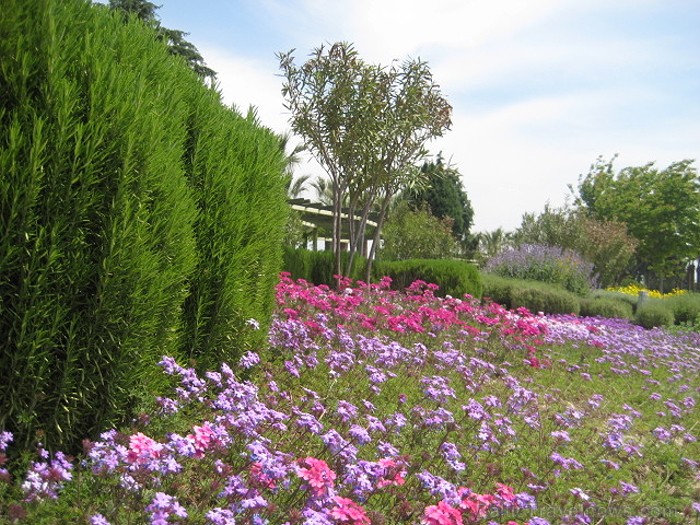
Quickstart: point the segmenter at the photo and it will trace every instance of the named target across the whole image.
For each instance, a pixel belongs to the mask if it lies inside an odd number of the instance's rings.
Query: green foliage
[[[179,30],[169,29],[162,26],[155,11],[161,7],[147,0],[109,0],[109,7],[122,13],[126,21],[133,17],[144,23],[156,31],[156,37],[167,45],[170,53],[183,58],[189,67],[202,78],[207,78],[213,81],[216,77],[216,72],[206,66],[203,58],[195,46],[184,38],[189,34]]]
[[[631,308],[632,308],[633,313],[636,308],[638,301],[638,297],[624,293],[600,289],[592,291],[591,297],[592,299],[613,300],[619,302],[625,303]]]
[[[455,167],[445,164],[440,153],[435,162],[425,161],[420,171],[426,176],[425,185],[409,189],[402,194],[402,198],[406,200],[415,212],[426,208],[434,216],[441,219],[450,219],[452,223],[451,229],[454,237],[463,248],[470,237],[470,229],[473,223],[474,211],[463,187],[460,173]]]
[[[4,3],[2,22],[3,59],[0,118],[0,206],[2,221],[0,244],[0,334],[0,427],[15,431],[20,446],[29,446],[38,431],[45,432],[47,446],[74,443],[122,419],[142,396],[155,390],[163,377],[155,365],[162,354],[177,353],[181,306],[186,293],[186,281],[196,262],[192,227],[197,212],[182,169],[180,144],[185,141],[187,108],[182,96],[182,70],[153,39],[151,33],[134,24],[124,25],[107,11],[79,1],[31,3],[12,1]]]
[[[415,258],[428,259],[437,259],[453,257],[458,252],[458,247],[452,235],[450,221],[437,219],[427,208],[410,209],[406,202],[400,201],[392,211],[383,231],[383,245],[379,253],[381,259],[394,260],[399,260]]]
[[[19,447],[29,446],[40,431],[47,446],[69,448],[126,418],[141,399],[158,391],[165,381],[156,364],[163,354],[195,357],[208,365],[221,358],[233,359],[248,346],[262,342],[266,335],[241,328],[251,316],[266,326],[273,304],[273,291],[281,261],[281,237],[287,211],[278,138],[222,105],[217,94],[209,89],[139,22],[125,23],[109,9],[78,0],[7,1],[0,22],[2,66],[0,80],[0,314],[0,427],[14,432]]]
[[[673,296],[664,299],[664,303],[672,310],[676,324],[694,324],[700,317],[700,294],[696,293],[688,293]]]
[[[512,309],[524,307],[534,313],[541,312],[548,314],[578,314],[580,309],[580,303],[578,297],[564,290],[558,290],[554,288],[545,288],[541,289],[530,287],[516,287],[512,289],[510,306]]]
[[[283,269],[291,274],[292,279],[303,279],[311,283],[318,285],[324,284],[332,287],[336,286],[334,259],[333,253],[329,251],[314,251],[303,249],[296,249],[286,246],[284,248],[284,258]],[[357,256],[357,263],[350,277],[355,280],[362,279],[365,271],[365,266],[366,262],[364,258]],[[347,261],[348,254],[343,252],[341,261],[345,264]]]
[[[697,173],[690,160],[673,163],[665,169],[659,170],[651,163],[638,167],[626,167],[615,175],[611,161],[606,163],[599,158],[587,175],[579,180],[578,193],[578,204],[590,217],[626,223],[629,233],[639,241],[637,273],[647,274],[647,283],[651,274],[661,279],[684,272],[686,260],[694,258],[700,253],[700,230],[697,226],[700,221],[700,184]]]
[[[278,146],[278,138],[268,130],[259,126],[252,114],[245,118],[223,107],[217,94],[208,89],[195,89],[189,92],[191,110],[185,160],[185,169],[195,193],[200,212],[195,228],[199,259],[185,306],[185,330],[182,347],[201,367],[214,366],[222,361],[234,362],[244,350],[264,344],[267,322],[274,303],[273,291],[281,265],[284,230],[289,209],[286,200],[283,153]],[[252,331],[247,324],[249,318],[260,322],[262,330]]]
[[[384,276],[392,277],[392,289],[402,290],[411,285],[414,281],[419,280],[436,284],[440,287],[435,295],[442,296],[449,295],[456,298],[461,298],[466,294],[479,298],[482,294],[483,288],[480,275],[476,266],[461,260],[433,259],[412,259],[400,261],[378,261],[374,267],[374,276],[378,279]]]
[[[489,299],[510,309],[524,307],[533,312],[542,312],[546,314],[578,314],[580,310],[580,299],[574,294],[558,286],[541,282],[507,278],[486,273],[482,273],[483,288],[483,297]]]
[[[642,304],[637,308],[634,319],[635,323],[648,329],[656,327],[666,327],[674,324],[674,315],[673,311],[665,301],[661,299],[654,299]]]
[[[580,315],[590,317],[601,316],[599,317],[613,318],[632,319],[633,315],[633,307],[630,303],[620,300],[600,298],[594,298],[580,298]]]

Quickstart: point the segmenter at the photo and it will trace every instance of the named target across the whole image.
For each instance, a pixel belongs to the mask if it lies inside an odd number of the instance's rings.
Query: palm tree
[[[510,232],[506,232],[500,227],[490,232],[484,232],[479,234],[479,249],[483,256],[488,259],[498,254],[511,244],[514,235]]]
[[[330,180],[319,176],[316,180],[311,183],[311,187],[316,191],[316,197],[318,202],[324,205],[329,206],[333,206],[333,193],[332,184]]]

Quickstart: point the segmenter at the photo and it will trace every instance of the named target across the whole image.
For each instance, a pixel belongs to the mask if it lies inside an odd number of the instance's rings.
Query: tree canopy
[[[639,243],[637,250],[638,261],[636,272],[647,277],[655,277],[662,280],[684,270],[686,262],[700,256],[700,180],[691,160],[676,162],[663,169],[658,169],[652,162],[642,166],[624,168],[616,174],[613,169],[613,159],[607,162],[599,158],[592,166],[588,174],[579,178],[577,204],[590,217],[601,220],[625,223],[629,232]]]
[[[445,163],[440,153],[434,161],[425,161],[421,168],[426,184],[420,187],[414,188],[404,192],[403,198],[407,201],[413,210],[418,210],[426,206],[436,218],[449,218],[452,222],[452,233],[463,249],[470,236],[470,229],[473,223],[474,212],[470,201],[463,187],[459,171],[453,166]]]
[[[451,127],[451,108],[434,82],[428,65],[420,60],[408,60],[385,67],[364,62],[350,43],[338,42],[328,47],[322,46],[313,50],[308,60],[300,66],[295,64],[293,51],[277,54],[284,79],[282,92],[289,112],[292,130],[304,139],[309,150],[329,175],[333,194],[333,246],[338,274],[349,274],[352,268],[354,255],[360,247],[370,211],[378,208],[378,223],[366,274],[371,272],[371,262],[390,202],[401,188],[421,182],[421,173],[413,167],[426,155],[425,143]],[[347,207],[350,255],[346,267],[341,269],[341,207],[344,202]]]

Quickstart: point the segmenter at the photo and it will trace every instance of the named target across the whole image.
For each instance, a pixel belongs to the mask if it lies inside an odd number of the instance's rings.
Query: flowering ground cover
[[[523,309],[513,312],[468,298],[435,298],[435,286],[417,281],[404,294],[390,290],[387,278],[375,286],[343,281],[340,293],[283,276],[277,290],[278,312],[269,334],[270,348],[200,376],[166,356],[160,364],[176,384],[171,396],[158,399],[153,410],[128,429],[106,431],[97,442],[85,442],[85,454],[76,459],[40,450],[25,474],[0,471],[0,523],[194,524],[424,524],[428,525],[659,524],[700,523],[700,447],[696,438],[700,420],[700,335],[692,332],[672,335],[660,330],[647,331],[619,320],[533,315]],[[0,469],[12,437],[5,432],[0,435]]]

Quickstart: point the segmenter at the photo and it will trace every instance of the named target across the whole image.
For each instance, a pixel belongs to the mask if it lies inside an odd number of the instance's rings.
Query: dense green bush
[[[235,357],[245,346],[248,334],[240,328],[249,316],[264,324],[272,304],[272,291],[281,260],[280,245],[286,207],[281,170],[282,154],[272,134],[222,105],[218,97],[139,22],[124,23],[119,15],[83,0],[3,1],[0,35],[0,265],[0,428],[14,432],[19,447],[29,445],[41,430],[47,446],[68,448],[125,418],[143,395],[151,396],[163,380],[156,364],[162,354]],[[183,324],[183,306],[187,297],[188,310]]]
[[[580,310],[580,305],[578,297],[571,293],[565,290],[559,290],[553,287],[546,289],[540,289],[532,287],[518,286],[513,289],[511,293],[511,302],[510,307],[514,309],[520,307],[524,307],[534,313],[541,312],[548,314],[578,314]]]
[[[336,286],[335,271],[335,260],[332,251],[314,251],[303,249],[297,249],[284,246],[284,261],[283,266],[284,270],[290,273],[293,279],[303,279],[317,285],[323,284],[334,287]],[[363,257],[355,254],[353,273],[350,277],[355,280],[360,280],[364,278],[366,261]],[[341,264],[346,266],[348,253],[341,253]]]
[[[590,298],[595,299],[611,300],[624,303],[630,306],[633,312],[635,311],[639,300],[640,299],[636,296],[620,292],[600,289],[592,291]]]
[[[502,252],[488,261],[484,271],[504,277],[539,281],[558,285],[572,292],[582,295],[588,294],[595,285],[592,264],[582,259],[576,252],[551,246],[523,244],[515,249]]]
[[[665,304],[665,300],[649,300],[637,308],[634,319],[635,323],[648,329],[656,327],[666,327],[674,324],[674,315],[669,305]]]
[[[484,287],[483,297],[509,308],[525,307],[532,312],[541,312],[549,314],[568,314],[573,313],[578,314],[580,310],[580,299],[574,294],[560,287],[536,281],[531,281],[516,279],[510,279],[486,273],[482,275]]]
[[[373,267],[374,277],[378,279],[384,276],[390,276],[392,280],[392,288],[400,290],[410,286],[414,281],[419,280],[436,284],[441,288],[435,294],[441,296],[449,295],[460,299],[465,293],[478,298],[482,295],[483,287],[479,270],[472,264],[458,260],[436,259],[410,259],[402,261],[376,261]]]
[[[633,316],[633,306],[628,302],[614,299],[598,298],[580,298],[580,316],[594,317],[598,316],[602,317],[613,318],[631,319]]]
[[[695,323],[700,316],[700,294],[694,293],[688,293],[670,297],[663,299],[665,303],[671,310],[673,312],[675,323],[680,324]]]

